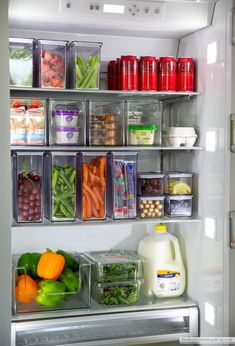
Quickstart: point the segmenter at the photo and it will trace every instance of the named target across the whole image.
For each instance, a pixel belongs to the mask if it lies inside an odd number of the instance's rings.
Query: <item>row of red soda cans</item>
[[[173,56],[157,58],[153,56],[144,56],[139,59],[136,56],[129,55],[125,56],[122,56],[116,60],[109,61],[108,66],[108,90],[125,90],[136,91],[140,90],[145,91],[172,91],[191,92],[195,91],[195,62],[193,58],[189,57],[181,57],[177,59]]]

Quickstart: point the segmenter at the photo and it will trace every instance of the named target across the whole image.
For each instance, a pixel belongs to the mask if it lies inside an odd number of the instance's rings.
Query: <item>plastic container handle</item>
[[[172,239],[173,246],[174,244],[175,257],[174,261],[179,264],[183,263],[182,262],[182,257],[180,248],[179,243],[177,239],[173,240]]]

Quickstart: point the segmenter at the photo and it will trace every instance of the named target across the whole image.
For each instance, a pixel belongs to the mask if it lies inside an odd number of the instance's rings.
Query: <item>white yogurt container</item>
[[[80,113],[79,111],[73,110],[62,110],[58,109],[53,112],[53,118],[54,126],[57,127],[77,127],[78,123],[78,117]]]
[[[54,143],[58,145],[77,145],[78,143],[78,139],[80,128],[76,127],[55,127],[54,130]]]

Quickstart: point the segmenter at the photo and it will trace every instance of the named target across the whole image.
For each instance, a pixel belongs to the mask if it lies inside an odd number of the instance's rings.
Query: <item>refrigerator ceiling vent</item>
[[[207,26],[210,24],[215,2],[214,0],[209,1],[183,0],[156,1],[152,0],[133,0],[129,1],[125,0],[89,0],[42,0],[38,1],[24,0],[10,0],[9,15],[10,28],[17,29],[24,29],[67,32],[88,33],[111,35],[121,35],[149,37],[155,37],[178,38]]]

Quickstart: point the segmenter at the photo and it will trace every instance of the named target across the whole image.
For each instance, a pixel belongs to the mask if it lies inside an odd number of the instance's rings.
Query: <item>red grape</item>
[[[36,197],[34,194],[30,194],[32,195],[29,195],[29,200],[31,201],[35,201]]]

